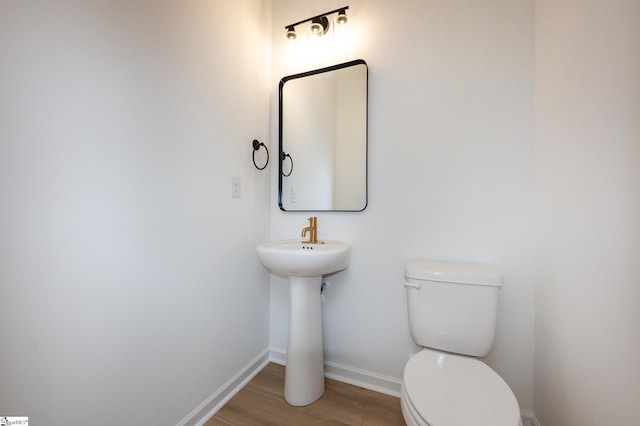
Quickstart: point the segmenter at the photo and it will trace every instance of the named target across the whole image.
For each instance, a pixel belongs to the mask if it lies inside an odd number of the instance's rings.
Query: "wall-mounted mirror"
[[[285,77],[280,82],[279,97],[279,207],[286,211],[362,211],[367,205],[367,89],[368,70],[365,61],[357,60],[342,64]]]

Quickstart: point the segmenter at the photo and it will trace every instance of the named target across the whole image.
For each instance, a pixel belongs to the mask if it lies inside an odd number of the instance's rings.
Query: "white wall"
[[[320,54],[291,51],[284,36],[284,25],[345,5],[337,0],[316,1],[273,0],[272,44],[271,149],[277,150],[277,81],[285,75],[363,57],[369,65],[369,205],[363,213],[318,213],[319,239],[341,239],[354,244],[351,268],[332,277],[323,306],[326,360],[399,379],[410,354],[417,350],[409,334],[402,267],[409,258],[421,258],[488,263],[503,270],[506,282],[501,294],[497,342],[487,362],[505,378],[515,393],[523,410],[533,409],[533,215],[534,199],[533,130],[534,14],[532,1],[494,0],[484,2],[466,1],[395,1],[356,0],[349,2],[352,33],[352,44],[345,50],[336,45]],[[288,292],[286,281],[274,276],[271,282],[271,344],[277,351],[286,348]],[[310,214],[281,212],[272,201],[272,239],[297,237]],[[277,169],[272,168],[272,199],[277,196]]]
[[[638,425],[638,406],[640,402],[640,42],[640,2],[600,0],[586,2],[571,0],[542,0],[536,2],[536,158],[538,221],[535,362],[535,413],[541,424],[547,426]]]
[[[0,415],[27,415],[34,424],[60,425],[157,424],[176,424],[268,346],[268,275],[259,264],[252,247],[269,238],[269,172],[257,172],[251,161],[251,139],[268,140],[268,30],[262,23],[270,12],[267,1],[251,0],[228,2],[199,1],[7,1],[0,2],[0,396]],[[242,199],[230,199],[231,176],[242,177]]]

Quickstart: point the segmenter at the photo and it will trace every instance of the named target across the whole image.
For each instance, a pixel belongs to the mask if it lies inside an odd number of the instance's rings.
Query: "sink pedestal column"
[[[321,283],[322,277],[298,277],[290,276],[290,307],[289,326],[284,395],[288,403],[295,406],[302,406],[310,404],[320,398],[325,391],[324,374],[323,346],[321,303]]]

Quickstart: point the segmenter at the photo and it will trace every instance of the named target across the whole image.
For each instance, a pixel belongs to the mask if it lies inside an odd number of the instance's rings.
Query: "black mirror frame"
[[[288,76],[281,78],[279,85],[279,123],[278,127],[279,139],[279,159],[278,166],[279,170],[278,177],[278,203],[280,210],[287,212],[360,212],[366,209],[369,201],[368,196],[369,177],[368,150],[368,99],[369,95],[368,80],[368,65],[363,59],[358,59],[352,61]],[[365,171],[366,175],[365,182],[365,203],[362,209],[356,210],[316,210],[312,209],[286,210],[283,205],[283,176],[288,176],[283,174],[283,159],[285,158],[283,148],[283,88],[285,83],[290,80],[296,79],[337,70],[356,65],[364,65],[366,73],[366,97],[365,150]]]

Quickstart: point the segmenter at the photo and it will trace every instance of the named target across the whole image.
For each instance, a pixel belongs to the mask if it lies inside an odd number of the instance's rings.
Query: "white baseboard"
[[[325,360],[324,364],[325,370],[325,377],[356,386],[393,396],[400,398],[401,379],[383,375],[373,372]],[[280,348],[271,347],[270,360],[275,363],[282,365],[286,365],[286,351]]]
[[[540,424],[535,416],[536,415],[532,412],[523,410],[522,409],[521,414],[523,421],[523,426],[540,426]]]
[[[270,362],[270,350],[266,349],[228,381],[219,389],[177,424],[177,426],[202,426],[234,396]]]
[[[401,379],[383,375],[366,370],[340,364],[329,361],[325,361],[325,377],[360,387],[399,398],[401,394]]]
[[[285,350],[281,348],[271,347],[270,350],[270,361],[280,365],[286,365],[286,350]]]

